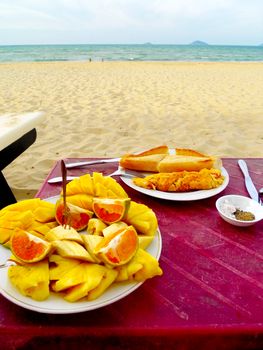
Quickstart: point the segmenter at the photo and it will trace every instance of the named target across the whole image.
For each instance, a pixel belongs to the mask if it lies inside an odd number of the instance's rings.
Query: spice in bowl
[[[255,215],[252,213],[248,211],[243,211],[239,209],[236,209],[236,211],[234,213],[236,219],[239,220],[246,221],[250,221],[255,220]]]
[[[237,208],[226,199],[222,204],[221,208],[225,215],[236,219],[242,221],[251,221],[255,220],[255,215],[252,213],[248,211],[244,211],[238,208]]]

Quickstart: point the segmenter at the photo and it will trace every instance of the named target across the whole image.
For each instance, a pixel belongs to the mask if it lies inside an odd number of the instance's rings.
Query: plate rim
[[[222,174],[225,178],[223,184],[218,187],[214,189],[206,190],[201,190],[184,193],[168,192],[162,192],[164,191],[146,189],[138,186],[132,183],[132,179],[124,177],[125,176],[120,176],[121,180],[129,187],[140,193],[156,198],[161,199],[172,201],[191,201],[205,199],[212,197],[220,193],[228,186],[229,182],[229,175],[227,171],[224,167],[221,167]]]
[[[95,310],[114,303],[124,298],[140,287],[145,281],[140,282],[132,281],[117,282],[113,288],[118,288],[118,284],[123,290],[114,297],[109,297],[105,300],[100,300],[105,294],[110,292],[110,288],[98,298],[92,301],[87,301],[83,300],[72,303],[68,302],[60,295],[51,292],[50,296],[47,300],[41,301],[36,301],[28,297],[24,296],[18,291],[16,287],[11,284],[7,274],[8,268],[4,268],[0,273],[1,278],[0,287],[0,294],[11,302],[26,309],[40,313],[51,314],[71,314]],[[149,247],[150,249],[153,242],[156,247],[152,246],[154,250],[154,257],[159,261],[162,249],[162,238],[160,230],[158,225],[154,238]],[[0,246],[0,256],[4,257],[6,262],[11,253],[9,249],[1,245]],[[67,308],[60,307],[56,308],[51,308],[50,305],[44,306],[57,301],[56,299],[60,300],[60,304],[70,306]],[[59,195],[54,196],[42,199],[46,201],[54,201],[59,198]],[[10,293],[9,287],[11,291]]]

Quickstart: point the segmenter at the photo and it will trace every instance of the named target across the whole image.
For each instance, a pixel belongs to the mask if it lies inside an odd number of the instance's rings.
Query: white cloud
[[[18,40],[21,32],[25,33],[24,40],[37,42],[37,35],[41,32],[43,40],[52,42],[70,39],[74,42],[101,42],[105,43],[132,42],[141,42],[148,41],[170,43],[182,43],[197,39],[205,40],[211,43],[229,43],[230,39],[241,43],[244,38],[252,43],[263,42],[263,23],[262,19],[263,9],[263,0],[257,0],[114,0],[44,0],[40,1],[30,0],[1,0],[0,9],[0,40],[6,38],[13,41]]]

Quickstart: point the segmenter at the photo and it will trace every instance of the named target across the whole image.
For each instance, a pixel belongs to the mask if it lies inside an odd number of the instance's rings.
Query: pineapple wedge
[[[89,301],[97,299],[98,297],[102,295],[107,288],[114,282],[118,274],[118,272],[114,269],[109,269],[107,268],[103,277],[99,285],[93,289],[89,292],[87,298]]]
[[[85,276],[83,281],[79,284],[72,287],[67,290],[64,299],[71,302],[74,302],[87,296],[89,292],[98,286],[99,286],[105,274],[105,269],[102,265],[94,264],[83,263],[81,265],[83,276]],[[79,267],[73,270],[75,271],[70,271],[69,274],[71,275],[73,274],[78,276],[82,273],[79,271]]]
[[[49,257],[50,267],[49,277],[51,281],[56,280],[58,280],[64,276],[68,271],[72,269],[78,265],[81,264],[81,260],[74,259],[64,258],[59,255],[55,254],[54,254]]]
[[[33,212],[34,219],[42,223],[45,223],[56,220],[55,219],[55,205],[50,203],[49,204],[53,206],[47,207],[41,206],[36,208]]]
[[[87,230],[88,234],[93,235],[97,235],[101,236],[103,235],[103,231],[107,226],[103,221],[97,218],[91,218],[88,223]]]
[[[75,286],[85,282],[88,279],[86,265],[90,265],[93,266],[94,264],[85,263],[81,263],[69,270],[55,282],[52,286],[52,290],[56,292],[59,292]]]
[[[159,262],[150,254],[144,250],[139,248],[134,258],[135,261],[142,264],[143,268],[138,271],[134,274],[134,280],[138,281],[140,282],[158,275],[160,276],[163,274],[162,270],[159,266]]]
[[[101,261],[96,255],[94,252],[95,248],[96,247],[98,243],[100,243],[103,238],[102,236],[85,234],[82,234],[81,236],[85,247],[88,252],[94,260],[95,262],[100,263]]]
[[[131,261],[127,264],[123,266],[117,267],[118,275],[116,279],[117,282],[121,281],[130,280],[134,280],[140,282],[158,275],[162,275],[162,271],[159,266],[159,262],[147,252],[143,249],[139,248],[136,254]]]
[[[139,244],[139,248],[143,249],[145,250],[150,244],[153,240],[154,236],[148,236],[142,235],[138,235]]]
[[[67,240],[74,241],[81,244],[83,243],[81,236],[74,228],[70,227],[64,228],[64,227],[60,225],[48,231],[46,235],[45,236],[46,240],[50,241],[61,240]]]
[[[118,231],[128,227],[128,225],[124,222],[121,221],[114,223],[108,226],[104,229],[103,230],[102,232],[104,237],[110,236],[112,234],[117,232]]]
[[[73,241],[63,240],[56,240],[51,243],[53,247],[56,250],[58,254],[65,258],[71,258],[78,259],[91,262],[95,262],[91,255],[88,252],[85,248],[78,243]]]
[[[20,266],[13,266],[9,267],[8,271],[8,275],[12,283],[19,291],[22,295],[30,297],[35,300],[40,301],[46,300],[49,296],[49,274],[48,259],[36,263],[28,264],[24,264]]]
[[[136,230],[148,236],[150,236],[155,235],[158,225],[157,219],[155,214],[152,209],[145,205],[131,201],[129,209],[123,220],[130,225],[134,226]]]
[[[93,196],[85,193],[80,193],[69,196],[67,196],[67,202],[76,206],[92,211],[92,208]]]

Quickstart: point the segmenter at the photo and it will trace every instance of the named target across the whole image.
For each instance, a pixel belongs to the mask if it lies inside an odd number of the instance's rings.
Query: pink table
[[[215,199],[224,194],[238,194],[247,195],[242,174],[237,165],[237,159],[228,158],[222,161],[230,176],[229,185],[222,193],[212,198],[190,202],[172,202],[148,197],[133,190],[124,185],[123,186],[133,200],[147,204],[154,210],[158,218],[163,241],[163,246],[160,263],[165,275],[147,281],[137,290],[122,300],[100,309],[73,315],[56,315],[40,314],[23,309],[0,297],[0,339],[4,349],[12,349],[13,345],[21,345],[21,349],[89,349],[115,349],[119,348],[130,349],[153,349],[157,348],[170,349],[263,349],[263,222],[246,229],[231,226],[220,218],[215,208]],[[263,187],[263,159],[247,159],[252,178],[257,188]],[[104,164],[68,171],[72,175],[95,171],[100,171],[107,174],[116,169],[117,164]],[[37,195],[43,199],[60,193],[61,185],[51,185],[45,182]],[[48,177],[60,175],[60,165],[56,163]]]

